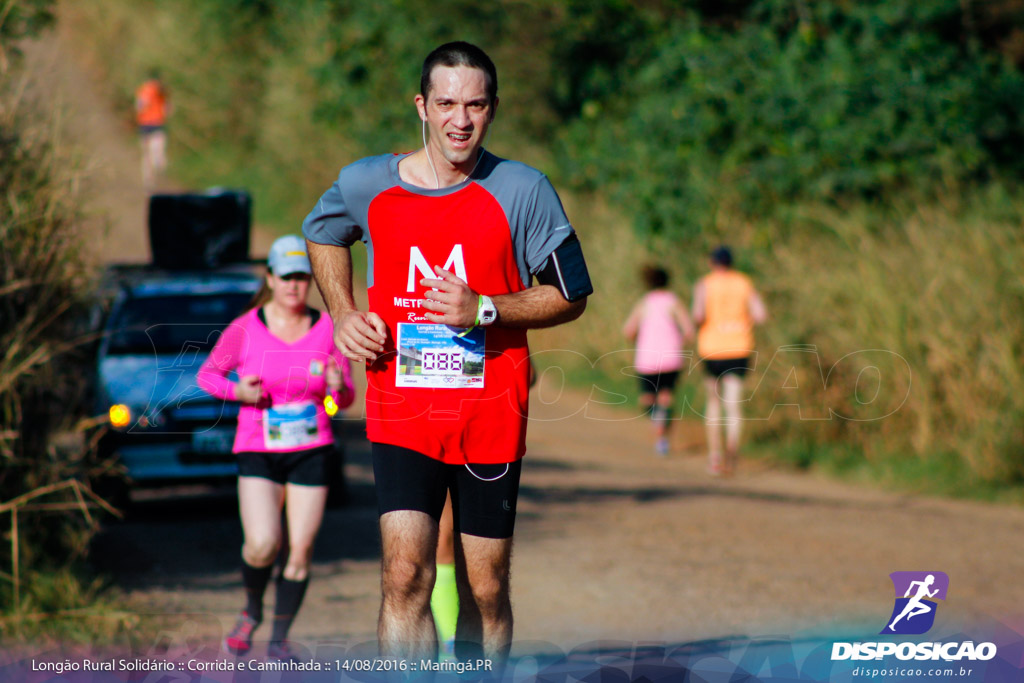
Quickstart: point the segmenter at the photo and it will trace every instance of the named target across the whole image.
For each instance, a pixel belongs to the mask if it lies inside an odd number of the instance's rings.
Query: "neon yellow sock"
[[[438,564],[436,580],[431,597],[431,608],[436,626],[439,643],[443,643],[453,639],[455,635],[459,606],[454,564]]]

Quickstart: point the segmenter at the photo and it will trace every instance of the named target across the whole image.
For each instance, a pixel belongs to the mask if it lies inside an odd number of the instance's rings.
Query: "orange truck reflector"
[[[120,404],[115,404],[110,407],[109,412],[109,416],[111,425],[118,428],[127,427],[131,420],[131,411],[126,405]]]

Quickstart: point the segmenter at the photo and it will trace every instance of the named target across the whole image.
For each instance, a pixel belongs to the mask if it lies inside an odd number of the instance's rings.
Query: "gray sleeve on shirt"
[[[343,173],[322,196],[303,222],[302,229],[303,234],[309,241],[320,244],[347,247],[362,238],[363,229],[353,218],[346,203],[341,186]]]
[[[322,244],[347,247],[360,239],[367,243],[368,249],[367,216],[370,203],[376,195],[394,183],[389,176],[388,165],[395,155],[381,155],[362,159],[343,168],[334,184],[323,194],[303,222],[302,231],[304,236],[312,242]]]
[[[557,194],[547,177],[539,171],[519,162],[504,160],[491,155],[488,166],[483,171],[483,178],[478,181],[496,198],[504,210],[509,223],[518,268],[522,283],[527,287],[531,286],[532,276],[542,270],[552,252],[568,237],[574,233]]]
[[[568,237],[574,233],[557,193],[546,176],[542,176],[532,188],[527,206],[525,249],[525,261],[530,274],[535,274],[542,269],[551,253]]]

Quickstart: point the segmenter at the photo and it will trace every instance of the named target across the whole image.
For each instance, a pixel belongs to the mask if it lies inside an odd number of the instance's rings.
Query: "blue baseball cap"
[[[297,235],[287,235],[277,239],[271,246],[268,258],[268,266],[273,273],[279,277],[283,277],[290,274],[299,272],[308,274],[312,273],[305,240]]]

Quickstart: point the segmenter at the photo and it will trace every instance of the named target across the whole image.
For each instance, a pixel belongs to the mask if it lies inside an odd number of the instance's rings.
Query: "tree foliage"
[[[752,215],[798,201],[883,197],[905,189],[934,189],[952,181],[971,181],[1024,171],[1016,150],[1024,137],[1024,80],[1013,64],[949,29],[963,20],[958,0],[930,0],[926,2],[759,2],[746,9],[746,21],[728,29],[703,22],[697,13],[675,20],[658,33],[652,55],[638,68],[626,63],[608,88],[583,104],[560,138],[565,170],[582,187],[611,189],[644,230],[690,237],[712,224],[722,205]]]
[[[0,56],[4,53],[13,42],[24,38],[38,35],[41,31],[52,25],[54,21],[53,6],[55,0],[10,0],[0,5]]]
[[[269,159],[282,187],[306,185],[312,160],[295,149],[329,139],[346,147],[339,160],[418,146],[419,132],[412,104],[423,56],[441,42],[460,38],[484,45],[500,66],[501,124],[493,131],[499,143],[554,149],[553,169],[578,187],[605,192],[646,232],[692,239],[724,213],[754,215],[806,200],[886,199],[908,188],[935,192],[951,183],[1020,175],[1024,168],[1015,151],[1024,139],[1024,79],[1016,65],[1015,33],[1024,23],[1013,0],[981,4],[955,0],[822,0],[642,1],[526,0],[486,3],[457,0],[363,3],[346,0],[171,0],[160,7],[131,9],[147,23],[194,32],[195,41],[158,36],[151,55],[113,64],[127,94],[141,77],[138,64],[158,56],[170,64],[170,83],[180,102],[174,127],[199,150],[228,146],[246,152],[241,162],[252,168]]]

